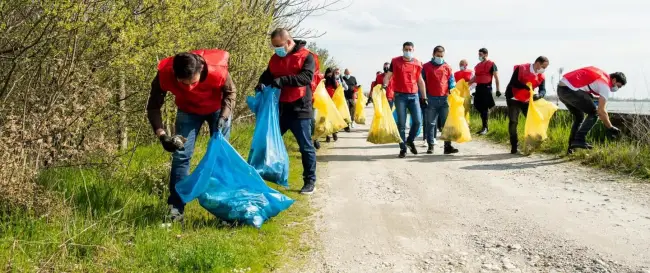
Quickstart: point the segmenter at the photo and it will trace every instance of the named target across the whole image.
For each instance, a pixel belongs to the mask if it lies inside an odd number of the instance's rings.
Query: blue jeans
[[[190,161],[194,151],[196,139],[201,128],[204,122],[208,123],[211,136],[217,132],[219,119],[220,115],[220,111],[206,115],[199,115],[183,112],[178,110],[176,118],[176,134],[181,135],[187,139],[184,145],[184,150],[175,151],[172,155],[172,164],[169,184],[170,194],[168,198],[168,204],[169,204],[183,212],[185,204],[181,199],[176,190],[175,185],[189,175],[190,165]],[[220,132],[229,140],[231,125],[231,118],[228,123]]]
[[[283,135],[290,130],[298,143],[302,161],[303,169],[303,182],[316,182],[316,151],[312,141],[312,119],[310,118],[299,119],[293,115],[280,115],[280,126],[281,134]]]
[[[397,121],[397,125],[402,141],[400,144],[400,150],[406,150],[406,143],[412,143],[415,139],[422,122],[422,112],[420,108],[419,98],[418,94],[397,93],[396,91],[394,101],[396,108],[398,120]],[[405,132],[407,110],[411,113],[412,122],[409,133],[408,138],[406,137]]]
[[[392,111],[392,109],[394,105],[394,101],[392,100],[388,100],[389,105]]]
[[[449,106],[447,96],[429,96],[428,99],[428,106],[425,112],[425,131],[426,139],[428,144],[432,144],[438,133],[437,126],[444,127],[449,111]],[[445,141],[445,145],[451,142]]]

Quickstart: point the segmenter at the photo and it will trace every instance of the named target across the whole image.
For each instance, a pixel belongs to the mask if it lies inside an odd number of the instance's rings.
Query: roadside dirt
[[[435,155],[426,155],[421,146],[419,155],[410,154],[404,159],[397,159],[398,145],[374,145],[366,142],[367,126],[358,126],[350,133],[340,133],[339,141],[330,145],[326,154],[319,156],[319,175],[317,191],[312,199],[316,214],[316,233],[320,240],[319,246],[312,254],[308,267],[297,271],[302,272],[637,272],[650,273],[650,184],[637,182],[544,155],[522,156],[509,154],[505,147],[478,140],[457,146],[461,153],[450,156],[442,155],[442,142],[436,146]],[[372,115],[368,107],[367,118]]]

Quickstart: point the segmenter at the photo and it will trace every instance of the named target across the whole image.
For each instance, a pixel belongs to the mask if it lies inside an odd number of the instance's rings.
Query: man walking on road
[[[403,55],[392,59],[387,73],[383,80],[382,88],[387,89],[392,80],[393,87],[395,94],[395,102],[398,119],[397,124],[401,138],[399,158],[405,158],[407,146],[412,154],[418,154],[414,142],[418,130],[422,123],[422,109],[426,109],[427,104],[426,95],[426,87],[422,75],[422,63],[413,57],[414,49],[414,44],[406,41],[403,45]],[[411,114],[412,121],[408,138],[406,137],[405,132],[406,119],[407,109]],[[418,96],[418,89],[420,94]]]
[[[383,86],[385,77],[386,79],[386,74],[388,73],[390,65],[390,63],[386,62],[383,66],[383,73],[377,75],[375,80],[376,84],[381,85],[384,87],[386,94],[387,99],[390,107],[392,109],[394,104],[394,100],[393,81],[389,80],[387,85]]]
[[[607,136],[611,138],[615,138],[620,134],[620,130],[612,125],[606,110],[607,100],[611,97],[612,93],[617,91],[627,83],[626,76],[621,72],[617,72],[610,74],[596,67],[591,66],[578,69],[569,73],[565,74],[558,85],[558,97],[566,106],[573,116],[574,120],[569,138],[569,144],[568,153],[570,154],[576,149],[591,149],[593,146],[586,142],[586,136],[594,125],[599,117],[607,129]],[[598,106],[594,105],[593,101],[594,97],[598,99]],[[587,116],[585,120],[585,113]]]
[[[499,97],[501,96],[497,66],[492,60],[488,59],[488,50],[485,48],[481,48],[478,53],[480,62],[475,67],[474,77],[470,80],[469,84],[477,83],[474,95],[474,105],[476,109],[480,114],[482,122],[482,130],[477,134],[484,135],[488,133],[488,120],[489,110],[495,106],[495,102],[492,93],[492,78],[494,78],[496,85],[496,96]]]
[[[187,53],[180,53],[162,60],[158,65],[158,72],[152,82],[150,95],[148,99],[147,114],[150,124],[165,150],[172,153],[172,160],[169,187],[170,194],[167,201],[170,206],[170,220],[175,221],[182,221],[185,205],[176,190],[175,185],[189,175],[190,163],[194,150],[197,135],[204,122],[208,122],[210,134],[220,132],[228,139],[230,131],[231,112],[235,105],[236,93],[235,87],[228,71],[228,64],[229,54],[225,51],[214,49],[212,50],[198,50]],[[163,128],[161,111],[167,91],[175,95],[175,103],[178,108],[175,127],[177,136],[169,136]]]
[[[444,127],[449,111],[448,97],[450,89],[455,88],[455,80],[453,75],[451,66],[444,61],[444,56],[445,50],[443,46],[435,46],[433,53],[433,59],[423,65],[422,76],[426,85],[428,105],[425,111],[425,129],[424,131],[428,145],[427,154],[433,154],[434,148],[434,140],[437,136],[436,126]],[[456,153],[459,151],[451,145],[451,141],[444,141],[444,154],[451,154]],[[440,123],[436,124],[439,119]]]
[[[346,132],[350,132],[350,128],[354,128],[354,123],[355,105],[356,91],[359,86],[355,77],[350,75],[350,70],[346,68],[344,72],[343,80],[347,87],[344,92],[347,103],[351,117],[351,121],[348,127],[345,128]]]
[[[283,135],[290,129],[298,143],[302,159],[304,184],[300,192],[302,194],[311,194],[315,191],[316,175],[316,156],[315,149],[311,140],[311,121],[313,108],[311,84],[313,80],[316,65],[314,55],[305,47],[306,41],[294,40],[286,29],[278,28],[271,33],[271,41],[276,53],[271,57],[268,67],[260,77],[257,90],[262,91],[264,85],[270,85],[281,89],[279,110],[280,114],[280,130]]]
[[[546,93],[545,84],[545,77],[543,73],[549,64],[548,58],[540,55],[533,64],[527,63],[514,66],[512,77],[506,88],[505,95],[507,105],[509,122],[509,132],[511,147],[511,154],[518,154],[518,139],[517,130],[519,115],[521,113],[526,117],[527,115],[530,97],[530,93],[536,89],[539,91],[532,97],[534,101],[544,97]],[[530,90],[526,83],[531,83],[533,90]]]

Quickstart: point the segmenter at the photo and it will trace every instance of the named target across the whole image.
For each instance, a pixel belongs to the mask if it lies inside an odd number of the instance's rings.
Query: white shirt
[[[562,78],[561,82],[572,90],[574,91],[578,91],[578,90],[587,92],[592,91],[598,94],[606,100],[610,98],[612,93],[611,89],[608,85],[602,82],[597,80],[588,85],[581,88],[577,88],[573,86],[569,83],[569,81],[564,78]]]

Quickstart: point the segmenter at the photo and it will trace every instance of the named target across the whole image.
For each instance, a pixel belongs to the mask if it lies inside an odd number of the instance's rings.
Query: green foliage
[[[327,68],[332,67],[337,67],[338,65],[334,58],[332,57],[327,49],[319,47],[316,43],[308,43],[307,48],[311,51],[315,53],[319,56],[319,62],[321,73],[324,73]]]

